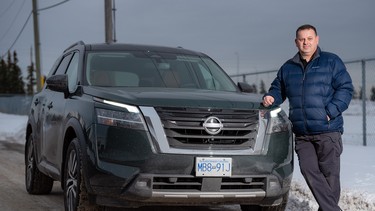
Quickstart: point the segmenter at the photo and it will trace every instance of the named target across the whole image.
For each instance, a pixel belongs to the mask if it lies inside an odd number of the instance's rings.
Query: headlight
[[[104,100],[100,100],[100,102],[118,107],[123,108],[123,110],[121,111],[112,110],[100,108],[96,108],[97,123],[110,126],[121,127],[131,129],[142,130],[147,131],[144,120],[141,113],[137,107],[125,104]]]
[[[263,110],[260,112],[261,118],[267,122],[267,134],[287,131],[291,129],[291,125],[289,120],[287,116],[284,111],[280,108],[279,107],[272,110]]]

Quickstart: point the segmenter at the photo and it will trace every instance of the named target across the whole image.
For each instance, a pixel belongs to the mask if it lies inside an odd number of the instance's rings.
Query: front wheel
[[[66,157],[64,173],[64,202],[65,210],[67,211],[88,210],[93,211],[102,210],[103,208],[99,206],[95,205],[89,203],[87,190],[85,185],[84,178],[82,174],[82,152],[77,138],[75,138],[70,144],[68,148],[66,153]]]
[[[51,192],[53,185],[53,179],[39,171],[37,167],[36,162],[34,147],[33,135],[31,133],[27,141],[25,151],[25,183],[27,192],[31,194],[48,194]]]

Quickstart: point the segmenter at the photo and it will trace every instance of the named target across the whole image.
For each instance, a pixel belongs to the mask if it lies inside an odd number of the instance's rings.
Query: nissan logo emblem
[[[222,131],[223,125],[219,118],[212,116],[210,117],[209,117],[204,121],[203,126],[206,132],[211,135],[215,135],[219,133],[220,133],[221,129]]]

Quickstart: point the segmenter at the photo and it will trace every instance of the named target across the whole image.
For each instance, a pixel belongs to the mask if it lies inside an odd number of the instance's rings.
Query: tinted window
[[[68,76],[68,81],[69,91],[72,92],[73,92],[76,86],[77,81],[78,69],[79,55],[78,53],[74,53],[73,58],[72,58],[66,73]]]
[[[70,55],[65,56],[61,62],[60,63],[54,75],[65,74],[67,67],[69,64],[72,54],[68,54]]]
[[[95,53],[88,53],[87,58],[86,75],[86,79],[89,85],[98,86],[142,87],[157,87],[180,88],[207,89],[229,91],[236,91],[235,85],[219,66],[209,58],[202,58],[197,56],[160,53],[126,52],[100,52]]]

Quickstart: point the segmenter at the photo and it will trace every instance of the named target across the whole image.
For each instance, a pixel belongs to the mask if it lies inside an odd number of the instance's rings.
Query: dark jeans
[[[314,196],[319,205],[319,210],[326,211],[332,211],[341,210],[338,205],[340,197],[340,156],[343,149],[341,135],[339,132],[334,132],[330,133],[326,133],[315,135],[296,135],[295,140],[295,149],[298,156],[301,172]]]

